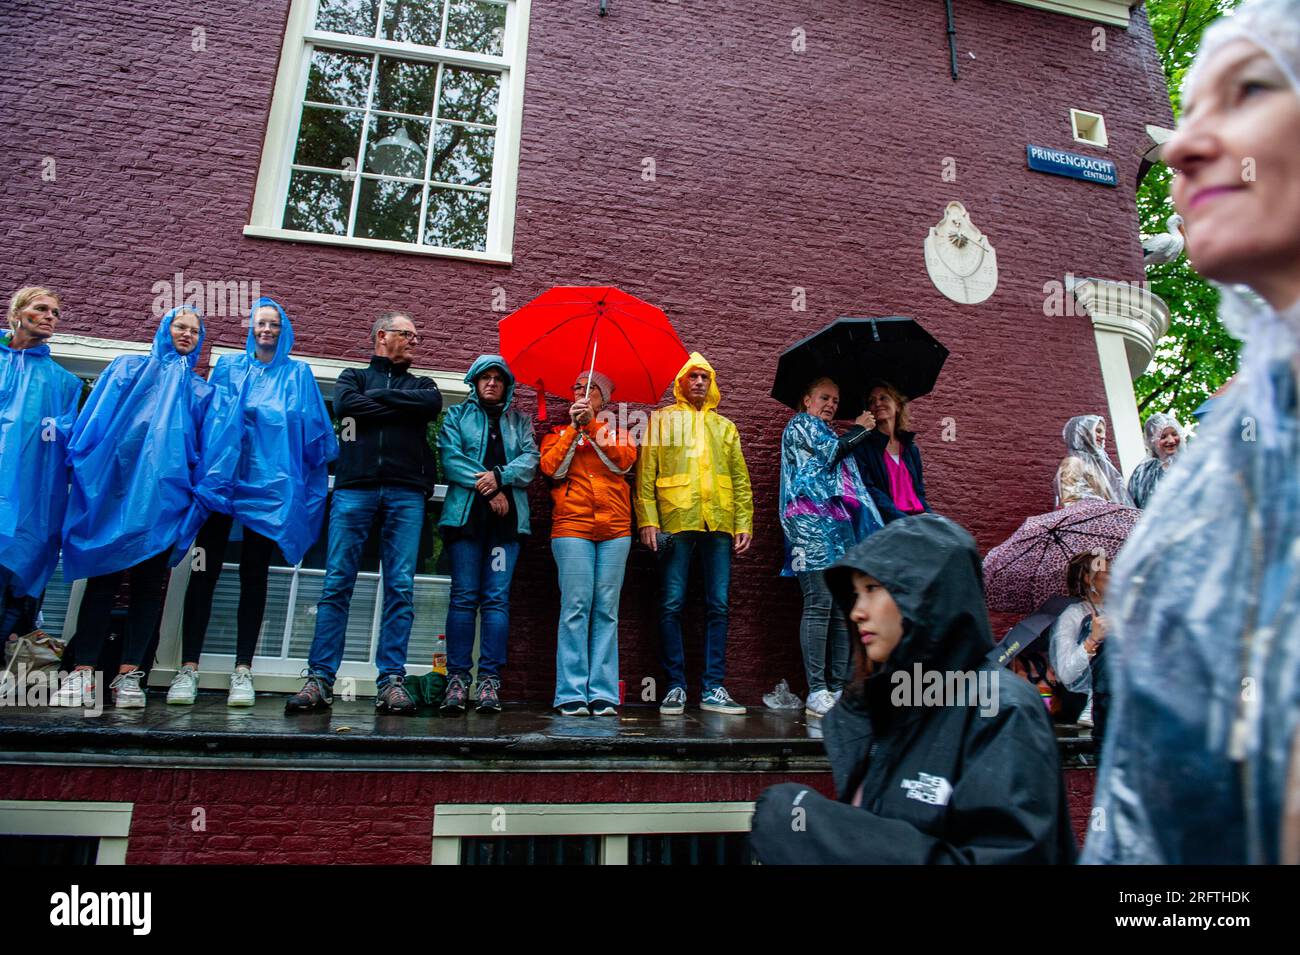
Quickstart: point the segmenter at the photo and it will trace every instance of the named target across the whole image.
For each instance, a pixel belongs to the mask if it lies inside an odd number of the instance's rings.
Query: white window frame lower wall
[[[318,0],[291,0],[255,189],[250,221],[242,233],[251,237],[321,243],[364,249],[430,255],[508,265],[512,262],[526,60],[531,0],[508,0],[502,57],[438,49],[436,60],[454,65],[502,71],[498,111],[486,250],[462,250],[367,238],[331,235],[286,229],[282,225],[285,205],[314,38],[329,49],[381,52],[412,58],[430,58],[433,48],[334,34],[322,34],[314,29]]]
[[[628,860],[628,838],[632,835],[659,834],[675,835],[745,833],[751,831],[755,802],[722,802],[710,803],[496,804],[445,804],[435,807],[431,862],[435,865],[460,865],[461,840],[467,837],[532,836],[601,836],[598,865],[626,865]]]
[[[99,840],[95,865],[125,865],[133,803],[0,800],[0,835],[93,837]]]

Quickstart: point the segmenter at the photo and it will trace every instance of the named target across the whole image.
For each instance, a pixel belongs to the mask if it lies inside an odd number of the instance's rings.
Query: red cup
[[[619,704],[621,707],[624,703],[625,693],[625,681],[620,680],[618,684],[619,690]]]

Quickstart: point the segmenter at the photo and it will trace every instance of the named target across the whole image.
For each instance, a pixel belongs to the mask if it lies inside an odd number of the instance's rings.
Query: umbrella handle
[[[584,400],[588,400],[591,387],[592,375],[594,375],[594,371],[598,346],[598,339],[593,340],[593,351],[591,367],[589,371],[584,398]]]

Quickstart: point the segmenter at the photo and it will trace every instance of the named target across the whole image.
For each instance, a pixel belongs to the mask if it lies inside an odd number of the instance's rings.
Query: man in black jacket
[[[403,686],[407,647],[413,619],[414,572],[427,499],[435,484],[434,457],[427,440],[427,427],[440,413],[443,398],[433,380],[408,374],[412,353],[419,340],[413,321],[405,312],[388,312],[373,326],[374,354],[367,368],[343,370],[335,385],[334,410],[340,426],[340,454],[337,460],[330,516],[327,564],[305,686],[286,702],[286,711],[314,710],[332,705],[332,686],[343,657],[349,609],[362,551],[376,514],[380,516],[384,604],[376,662],[378,672],[376,709],[393,713],[411,714],[417,707]]]
[[[785,783],[763,792],[756,807],[751,838],[756,856],[764,864],[1049,864],[1074,862],[1075,852],[1055,736],[1037,691],[1018,676],[984,662],[993,642],[983,592],[980,558],[970,534],[948,519],[928,514],[901,518],[852,548],[828,574],[828,582],[853,622],[858,678],[822,722],[838,799],[830,800],[805,786]]]

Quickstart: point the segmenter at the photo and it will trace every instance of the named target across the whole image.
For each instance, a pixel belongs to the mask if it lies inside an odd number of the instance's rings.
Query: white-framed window
[[[1108,140],[1104,118],[1101,114],[1091,112],[1071,107],[1070,114],[1072,134],[1075,141],[1098,147],[1108,147]]]
[[[76,864],[125,865],[133,803],[0,800],[0,864]]]
[[[432,864],[438,865],[518,865],[541,864],[609,865],[746,864],[753,861],[747,845],[755,804],[751,802],[725,802],[721,803],[489,804],[444,804],[434,808]]]
[[[292,0],[251,215],[245,235],[441,255],[508,264],[511,254],[530,0]]]

